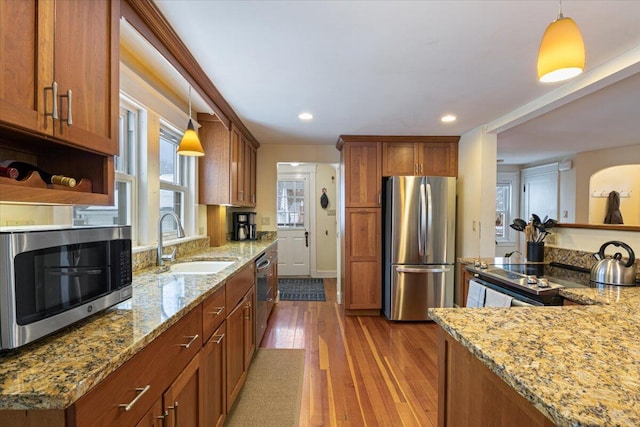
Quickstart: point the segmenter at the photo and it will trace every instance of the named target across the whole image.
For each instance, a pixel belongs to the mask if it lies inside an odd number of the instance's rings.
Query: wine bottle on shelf
[[[13,179],[17,179],[19,175],[19,171],[15,168],[11,167],[0,166],[0,177],[4,177]]]
[[[32,164],[20,161],[10,160],[2,160],[0,163],[0,167],[17,170],[17,177],[14,179],[22,180],[28,177],[33,171],[37,172],[43,181],[48,184],[55,184],[70,187],[76,187],[76,180],[73,178],[61,175],[52,174]]]

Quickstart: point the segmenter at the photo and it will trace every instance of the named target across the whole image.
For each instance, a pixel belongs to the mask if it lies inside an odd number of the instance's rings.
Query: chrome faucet
[[[176,213],[172,211],[170,211],[161,215],[159,222],[158,229],[158,237],[157,260],[157,266],[163,266],[165,260],[173,262],[175,258],[177,247],[175,247],[171,253],[167,255],[163,254],[163,228],[162,226],[164,218],[168,216],[172,217],[175,221],[177,225],[177,237],[180,238],[185,237],[185,232]]]

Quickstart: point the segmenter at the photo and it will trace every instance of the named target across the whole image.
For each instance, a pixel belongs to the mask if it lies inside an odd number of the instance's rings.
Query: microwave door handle
[[[418,243],[419,255],[424,258],[425,255],[425,249],[426,238],[425,234],[426,230],[426,201],[425,188],[424,181],[420,180],[422,181],[419,188],[419,206],[418,219],[419,223],[418,232]]]
[[[427,201],[427,226],[425,248],[426,246],[426,256],[428,257],[432,252],[433,247],[432,228],[432,224],[433,220],[432,215],[433,211],[432,206],[432,197],[431,184],[427,183],[426,185]]]
[[[70,276],[93,275],[99,275],[103,273],[103,269],[97,269],[75,268],[47,268],[47,274],[55,276]]]

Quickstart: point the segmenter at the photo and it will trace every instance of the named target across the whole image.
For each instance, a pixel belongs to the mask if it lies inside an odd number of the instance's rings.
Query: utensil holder
[[[544,262],[544,242],[527,242],[527,256],[526,254],[527,261],[534,262]]]

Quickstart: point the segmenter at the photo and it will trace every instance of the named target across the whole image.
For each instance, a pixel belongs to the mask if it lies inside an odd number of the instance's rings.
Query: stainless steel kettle
[[[635,257],[633,250],[625,243],[618,241],[610,241],[603,244],[600,248],[599,252],[593,255],[597,261],[591,269],[591,281],[601,284],[626,286],[635,285],[636,278]],[[625,263],[622,259],[622,253],[616,252],[612,258],[606,258],[604,252],[608,245],[613,245],[617,247],[621,247],[628,252],[628,261]]]

